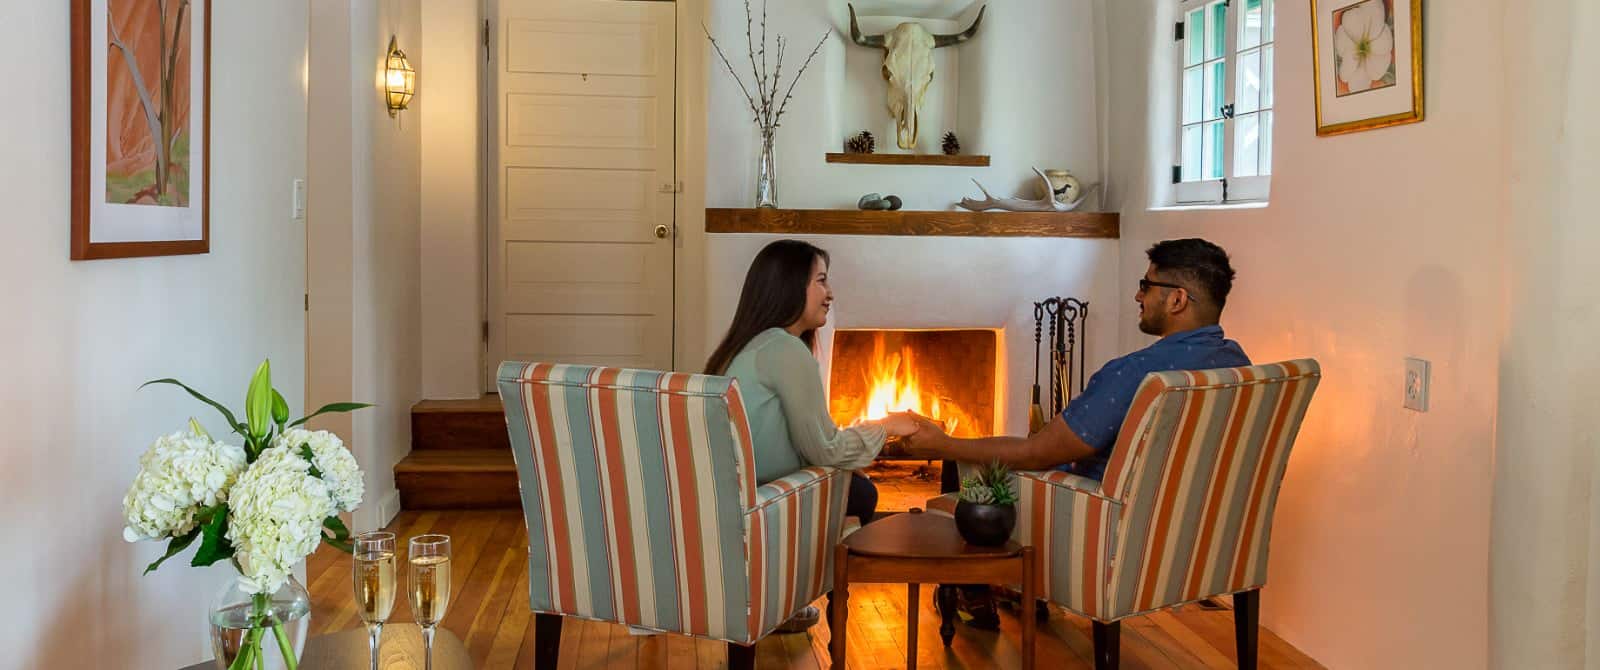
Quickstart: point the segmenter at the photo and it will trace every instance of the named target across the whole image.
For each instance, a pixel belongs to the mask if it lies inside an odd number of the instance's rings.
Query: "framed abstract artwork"
[[[209,176],[210,0],[71,0],[72,195],[71,259],[79,260],[207,253],[209,249]]]
[[[1311,0],[1314,80],[1318,136],[1327,136],[1417,122],[1424,119],[1424,81],[1422,0]]]

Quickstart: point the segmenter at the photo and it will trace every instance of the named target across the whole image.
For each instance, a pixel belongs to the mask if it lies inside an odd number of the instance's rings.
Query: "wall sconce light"
[[[395,117],[398,111],[407,109],[415,93],[416,81],[416,71],[410,64],[404,52],[398,48],[395,36],[391,36],[385,64],[385,86],[386,102],[390,116]]]

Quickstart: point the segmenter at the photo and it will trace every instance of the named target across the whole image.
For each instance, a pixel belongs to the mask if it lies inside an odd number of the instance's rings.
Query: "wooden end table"
[[[1034,663],[1035,618],[1032,614],[1036,593],[1033,549],[1011,541],[1000,547],[981,547],[969,544],[961,537],[951,517],[914,511],[885,518],[854,532],[837,545],[835,553],[834,588],[832,593],[831,648],[833,668],[845,669],[848,607],[848,586],[852,583],[908,583],[908,619],[907,662],[910,669],[916,666],[920,584],[1018,584],[1022,585],[1021,646],[1024,670],[1032,670]],[[954,587],[947,587],[938,594],[942,620],[940,635],[947,648],[953,639],[956,605]]]

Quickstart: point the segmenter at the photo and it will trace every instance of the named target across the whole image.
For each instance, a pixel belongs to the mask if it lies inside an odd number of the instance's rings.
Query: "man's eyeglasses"
[[[1179,285],[1170,283],[1154,281],[1144,278],[1139,279],[1139,288],[1141,293],[1146,292],[1152,287],[1158,287],[1174,289],[1183,289],[1188,295],[1190,300],[1197,300],[1193,292],[1186,287]]]

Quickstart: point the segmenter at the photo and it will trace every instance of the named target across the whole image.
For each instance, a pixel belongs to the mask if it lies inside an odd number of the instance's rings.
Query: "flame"
[[[875,338],[871,365],[867,374],[867,400],[858,420],[876,420],[884,418],[891,413],[908,411],[942,422],[946,433],[953,435],[968,422],[964,422],[965,413],[936,395],[923,391],[918,379],[913,351],[908,346],[895,353],[885,353],[883,338]]]

